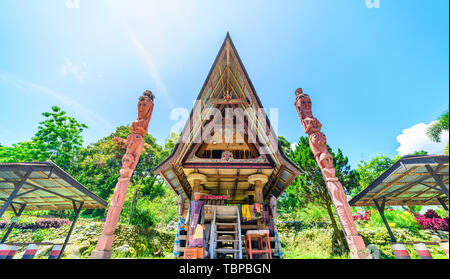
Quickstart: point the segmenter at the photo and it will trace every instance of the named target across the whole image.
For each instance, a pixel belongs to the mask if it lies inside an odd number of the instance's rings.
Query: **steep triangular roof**
[[[180,164],[190,153],[195,152],[193,145],[197,144],[197,149],[202,140],[199,137],[199,131],[209,124],[202,117],[200,121],[193,124],[191,123],[196,116],[203,115],[210,115],[207,113],[216,107],[220,112],[226,107],[242,108],[248,115],[248,121],[254,130],[258,131],[258,136],[262,137],[259,149],[267,153],[268,160],[276,167],[282,165],[288,169],[296,176],[301,175],[301,170],[284,155],[282,151],[268,117],[265,113],[261,102],[242,62],[231,39],[228,32],[204,83],[198,95],[197,100],[190,114],[190,120],[186,123],[179,140],[174,149],[171,155],[158,165],[154,170],[155,173],[160,173],[171,165],[176,163]],[[257,116],[256,111],[263,112]]]

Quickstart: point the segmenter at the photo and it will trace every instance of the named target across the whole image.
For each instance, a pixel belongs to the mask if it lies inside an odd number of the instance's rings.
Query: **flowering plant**
[[[361,221],[369,221],[371,216],[371,211],[369,210],[365,210],[364,215],[358,212],[357,214],[352,216],[354,221],[360,220]]]
[[[430,209],[423,215],[418,214],[416,217],[417,222],[425,229],[438,230],[449,231],[449,217],[441,218],[434,210]]]

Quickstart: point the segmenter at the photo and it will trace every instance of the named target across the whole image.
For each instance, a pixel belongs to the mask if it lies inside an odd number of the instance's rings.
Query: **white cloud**
[[[64,77],[70,74],[72,75],[80,81],[83,81],[85,77],[86,73],[84,70],[85,70],[87,66],[87,62],[82,62],[79,66],[74,66],[72,62],[67,58],[65,58],[65,63],[62,65],[60,75]]]
[[[415,152],[423,150],[428,152],[428,154],[442,154],[446,144],[449,140],[449,136],[448,132],[443,132],[441,135],[441,142],[439,143],[432,142],[426,135],[426,131],[429,126],[435,122],[428,123],[430,124],[420,123],[415,125],[409,128],[403,130],[401,134],[397,136],[397,140],[400,144],[400,146],[397,150],[400,156],[407,155]]]

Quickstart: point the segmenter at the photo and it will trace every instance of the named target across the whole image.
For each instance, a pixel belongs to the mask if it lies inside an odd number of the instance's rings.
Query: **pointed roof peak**
[[[227,30],[226,36],[224,40],[225,41],[230,40],[228,41],[232,42],[232,40],[229,32]]]

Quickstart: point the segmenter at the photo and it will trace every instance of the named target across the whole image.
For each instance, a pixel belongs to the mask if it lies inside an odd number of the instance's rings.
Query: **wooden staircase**
[[[242,249],[241,228],[239,211],[237,206],[215,206],[214,211],[213,220],[211,224],[210,243],[209,250],[211,259],[224,258],[230,258],[230,256],[235,259],[242,259]]]

